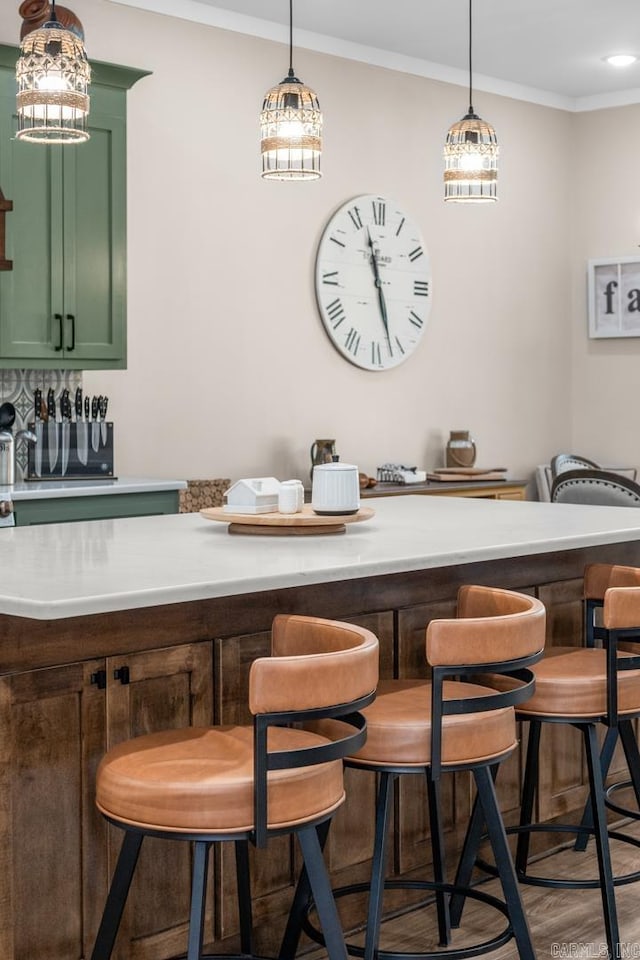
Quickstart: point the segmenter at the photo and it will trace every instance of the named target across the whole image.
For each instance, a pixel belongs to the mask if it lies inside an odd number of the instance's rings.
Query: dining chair
[[[577,469],[559,473],[553,481],[551,491],[551,501],[555,503],[636,507],[640,506],[640,485],[613,472],[593,469]]]

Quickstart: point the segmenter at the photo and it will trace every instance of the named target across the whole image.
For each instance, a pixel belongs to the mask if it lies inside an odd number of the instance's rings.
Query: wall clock
[[[316,293],[320,314],[327,333],[337,350],[350,362],[366,370],[381,371],[394,367],[408,359],[419,343],[427,323],[431,304],[431,277],[429,257],[417,223],[392,200],[373,195],[361,195],[347,202],[334,213],[325,228],[318,247],[315,278]]]

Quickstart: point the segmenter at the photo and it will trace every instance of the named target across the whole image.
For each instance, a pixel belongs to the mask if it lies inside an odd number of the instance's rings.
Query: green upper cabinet
[[[82,144],[47,145],[16,141],[15,79],[14,74],[18,48],[0,45],[0,188],[14,209],[6,214],[6,258],[13,261],[13,270],[0,271],[0,367],[105,369],[126,367],[126,91],[146,72],[92,62],[91,108],[89,118],[90,139]]]

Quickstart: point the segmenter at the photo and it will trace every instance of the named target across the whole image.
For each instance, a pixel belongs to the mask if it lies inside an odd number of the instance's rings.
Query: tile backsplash
[[[78,386],[82,386],[82,371],[17,369],[0,370],[0,402],[10,401],[17,411],[14,431],[25,428],[29,422],[33,422],[34,416],[33,400],[34,390],[39,387],[42,391],[45,398],[49,389],[53,387],[57,403],[65,387],[73,394]],[[22,481],[26,473],[27,452],[25,444],[21,443],[18,448],[16,458],[16,480]]]

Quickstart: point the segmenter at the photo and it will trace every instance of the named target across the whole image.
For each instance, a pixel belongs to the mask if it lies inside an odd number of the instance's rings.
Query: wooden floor
[[[521,889],[537,957],[560,960],[606,960],[600,890],[559,890],[522,885]],[[435,909],[428,906],[384,922],[380,946],[384,949],[405,951],[437,949]],[[620,960],[640,960],[640,882],[616,887],[621,943]],[[582,854],[569,849],[558,852],[534,865],[540,876],[573,876],[585,879],[596,876],[595,844],[591,840],[587,852]],[[504,918],[484,906],[467,901],[461,928],[453,932],[453,947],[491,937],[498,929]],[[615,873],[620,875],[640,869],[640,847],[613,841],[611,847]],[[518,960],[517,951],[512,941],[489,955],[494,960]],[[482,891],[500,896],[498,881],[493,880],[481,886]],[[622,828],[640,841],[640,823]],[[312,960],[321,960],[326,954],[321,951],[315,951],[307,956]],[[362,937],[354,936],[353,943],[362,943]]]

